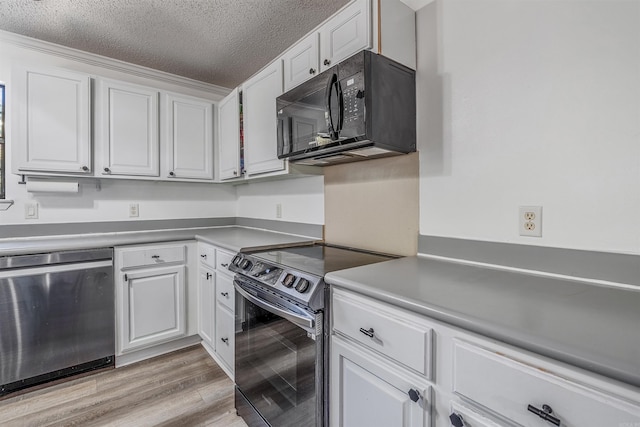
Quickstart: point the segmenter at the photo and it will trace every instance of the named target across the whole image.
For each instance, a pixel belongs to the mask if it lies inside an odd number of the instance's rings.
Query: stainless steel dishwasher
[[[34,385],[75,374],[113,365],[115,348],[113,258],[113,250],[108,248],[0,257],[0,396]]]

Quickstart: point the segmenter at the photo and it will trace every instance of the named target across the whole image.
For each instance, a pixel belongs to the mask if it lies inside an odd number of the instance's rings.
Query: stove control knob
[[[287,274],[283,280],[282,279],[282,283],[285,287],[290,288],[291,288],[296,278],[297,277],[292,274]]]
[[[244,269],[242,270],[247,270],[251,268],[252,267],[252,263],[248,260],[246,259],[240,264],[240,268]]]
[[[238,255],[237,255],[233,258],[232,263],[233,265],[237,266],[239,265],[241,260],[242,260],[242,257]]]
[[[300,279],[298,283],[295,288],[298,292],[302,293],[306,292],[309,288],[310,286],[310,282],[306,279]]]

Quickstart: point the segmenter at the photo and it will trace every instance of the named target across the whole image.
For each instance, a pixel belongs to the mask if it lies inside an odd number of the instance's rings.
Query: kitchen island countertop
[[[324,280],[329,284],[357,292],[455,326],[636,386],[640,387],[640,290],[604,286],[573,280],[501,270],[427,258],[417,256],[328,273]]]

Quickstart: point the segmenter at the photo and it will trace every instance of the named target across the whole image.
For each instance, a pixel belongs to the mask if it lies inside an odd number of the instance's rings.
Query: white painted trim
[[[5,200],[0,200],[0,211],[5,211],[9,209],[14,203],[14,201],[12,200],[3,199]]]
[[[223,97],[230,93],[230,89],[188,78],[142,66],[137,65],[68,47],[0,30],[0,42],[7,43],[19,47],[59,57],[84,63],[89,65],[96,66],[140,77],[152,79],[200,91],[202,91]]]
[[[399,0],[415,11],[417,11],[428,4],[434,1],[435,0]]]

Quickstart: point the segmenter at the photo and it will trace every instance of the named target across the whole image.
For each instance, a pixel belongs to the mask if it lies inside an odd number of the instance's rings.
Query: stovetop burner
[[[359,250],[322,244],[315,245],[291,247],[248,253],[240,253],[235,256],[230,267],[232,271],[250,279],[253,283],[257,282],[271,291],[314,310],[320,310],[323,306],[322,292],[324,288],[324,275],[329,272],[390,260],[394,257]]]

